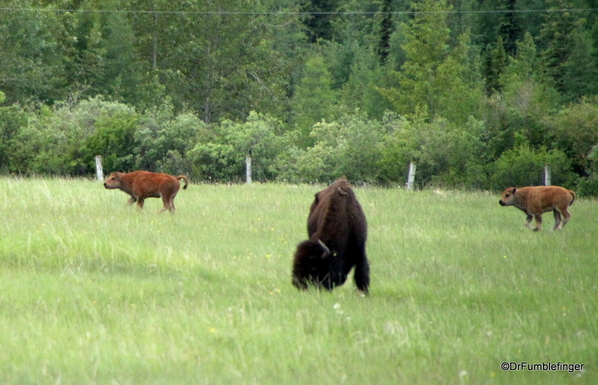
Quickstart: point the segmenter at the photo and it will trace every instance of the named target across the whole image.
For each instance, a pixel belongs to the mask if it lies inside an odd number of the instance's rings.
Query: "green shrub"
[[[553,185],[558,185],[566,187],[573,187],[576,180],[576,176],[572,171],[571,161],[567,157],[564,152],[557,150],[550,150],[542,149],[538,151],[532,149],[527,145],[523,144],[512,150],[507,151],[496,161],[491,165],[490,180],[490,188],[497,190],[502,190],[507,187],[512,186],[531,186],[544,184],[544,170],[545,164],[550,164],[552,171],[552,176],[551,181]]]
[[[579,179],[576,191],[579,195],[592,196],[598,196],[598,143],[591,148],[591,149],[587,157],[588,165],[588,176]]]
[[[283,177],[293,180],[307,182],[320,181],[330,181],[345,175],[350,181],[372,182],[378,180],[378,167],[382,154],[382,125],[377,120],[369,120],[366,115],[358,111],[358,113],[343,115],[336,121],[330,123],[323,121],[314,125],[310,135],[314,142],[314,145],[304,150],[300,150],[295,153],[295,162],[288,164]]]
[[[405,183],[410,162],[417,163],[416,184],[421,187],[428,185],[439,185],[453,187],[475,187],[479,188],[483,185],[485,178],[483,170],[485,144],[481,141],[482,134],[485,128],[483,123],[471,118],[464,127],[450,125],[445,119],[436,119],[431,122],[427,122],[423,119],[415,119],[411,121],[398,117],[388,116],[386,124],[382,158],[380,162],[381,178],[387,181]]]
[[[160,108],[145,114],[140,118],[139,126],[135,132],[135,168],[157,172],[163,172],[176,175],[184,174],[194,179],[200,178],[200,171],[187,156],[188,151],[194,148],[197,142],[207,135],[206,124],[193,113],[182,113],[175,116],[171,104],[166,104]]]
[[[245,163],[246,157],[251,151],[253,176],[255,180],[265,181],[276,179],[279,173],[278,158],[289,149],[294,136],[285,132],[282,122],[269,116],[251,112],[245,123],[239,123],[227,120],[218,125],[210,126],[208,134],[189,151],[188,158],[197,169],[204,180],[221,181],[236,181],[245,179]]]
[[[16,106],[4,107],[0,107],[0,172],[14,172],[20,170],[20,163],[15,153],[16,147],[19,143],[14,139],[18,137],[20,132],[27,123],[27,114],[23,109],[15,105]],[[4,96],[2,92],[0,92],[0,105],[3,100]]]

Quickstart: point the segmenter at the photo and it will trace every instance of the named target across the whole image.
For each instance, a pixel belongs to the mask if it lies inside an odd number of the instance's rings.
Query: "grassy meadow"
[[[331,292],[299,292],[290,284],[291,264],[295,246],[306,237],[306,218],[313,196],[322,186],[267,184],[239,185],[191,185],[176,196],[177,214],[156,214],[162,201],[149,198],[142,213],[126,205],[127,194],[105,190],[98,181],[57,179],[22,179],[0,178],[0,383],[6,384],[598,384],[598,201],[578,199],[571,208],[572,218],[563,232],[552,232],[553,214],[545,213],[543,230],[537,234],[524,227],[524,214],[515,208],[498,206],[498,194],[428,190],[419,192],[371,187],[354,188],[369,222],[368,254],[371,268],[370,296],[358,295],[351,276],[345,285]],[[585,364],[582,371],[502,371],[501,362]]]

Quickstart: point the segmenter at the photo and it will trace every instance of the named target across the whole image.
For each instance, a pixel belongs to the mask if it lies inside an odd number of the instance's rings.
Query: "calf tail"
[[[576,193],[574,191],[570,190],[569,189],[570,195],[571,193],[572,198],[569,204],[570,205],[572,205],[576,198]]]
[[[189,181],[187,177],[183,175],[180,175],[175,178],[178,180],[179,180],[183,179],[185,183],[183,187],[183,189],[187,189],[187,188]]]

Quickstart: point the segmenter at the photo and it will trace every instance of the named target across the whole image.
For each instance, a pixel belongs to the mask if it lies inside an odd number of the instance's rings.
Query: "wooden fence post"
[[[246,156],[246,184],[251,184],[252,182],[252,164],[251,149],[248,154]]]
[[[416,164],[415,162],[411,162],[410,165],[408,178],[407,187],[406,185],[407,190],[413,190],[414,186],[414,182],[416,169]]]
[[[97,155],[96,157],[95,155],[96,173],[98,181],[103,181],[104,179],[103,169],[102,166],[102,157],[99,155]]]
[[[550,186],[551,184],[551,167],[549,163],[546,163],[544,169],[544,185],[546,186]]]

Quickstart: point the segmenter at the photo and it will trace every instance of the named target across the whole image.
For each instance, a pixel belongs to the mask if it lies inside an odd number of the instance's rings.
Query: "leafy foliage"
[[[146,113],[140,118],[139,125],[135,132],[135,167],[139,169],[157,172],[159,171],[176,175],[184,174],[194,177],[199,177],[199,169],[188,158],[189,151],[193,149],[198,141],[201,141],[208,136],[206,124],[194,114],[188,113],[174,114],[172,105],[167,103],[162,106]]]
[[[255,180],[326,181],[344,175],[355,181],[404,184],[409,162],[418,162],[417,184],[467,188],[502,189],[506,183],[538,183],[537,169],[544,161],[553,164],[556,181],[578,187],[583,194],[595,194],[598,99],[598,20],[588,0],[416,1],[412,3],[384,1],[328,0],[323,1],[267,0],[256,2],[237,0],[178,2],[162,0],[4,1],[0,29],[0,173],[92,176],[95,155],[103,155],[105,171],[141,169],[188,175],[195,180],[234,181],[243,180],[245,156],[252,151]]]
[[[354,114],[341,116],[338,120],[330,123],[323,121],[314,125],[311,134],[314,144],[304,150],[297,151],[292,165],[287,163],[283,178],[305,182],[324,181],[328,182],[342,176],[346,176],[350,180],[373,182],[378,179],[378,169],[377,164],[381,156],[381,150],[382,126],[376,120],[368,120],[365,114],[357,112]]]
[[[285,132],[281,122],[273,118],[252,112],[245,123],[236,123],[232,121],[225,121],[220,125],[212,127],[205,142],[200,142],[188,152],[190,158],[198,168],[202,179],[214,181],[236,181],[243,180],[245,175],[245,162],[247,154],[252,156],[252,169],[259,180],[272,180],[278,176],[277,161],[292,142],[293,135]]]
[[[490,181],[492,188],[498,190],[507,186],[535,186],[544,184],[544,168],[546,164],[550,164],[552,171],[552,184],[572,188],[574,183],[575,176],[571,169],[571,162],[563,152],[559,150],[548,150],[544,149],[537,151],[533,150],[528,146],[523,145],[511,150],[507,151],[494,163],[493,172]]]

